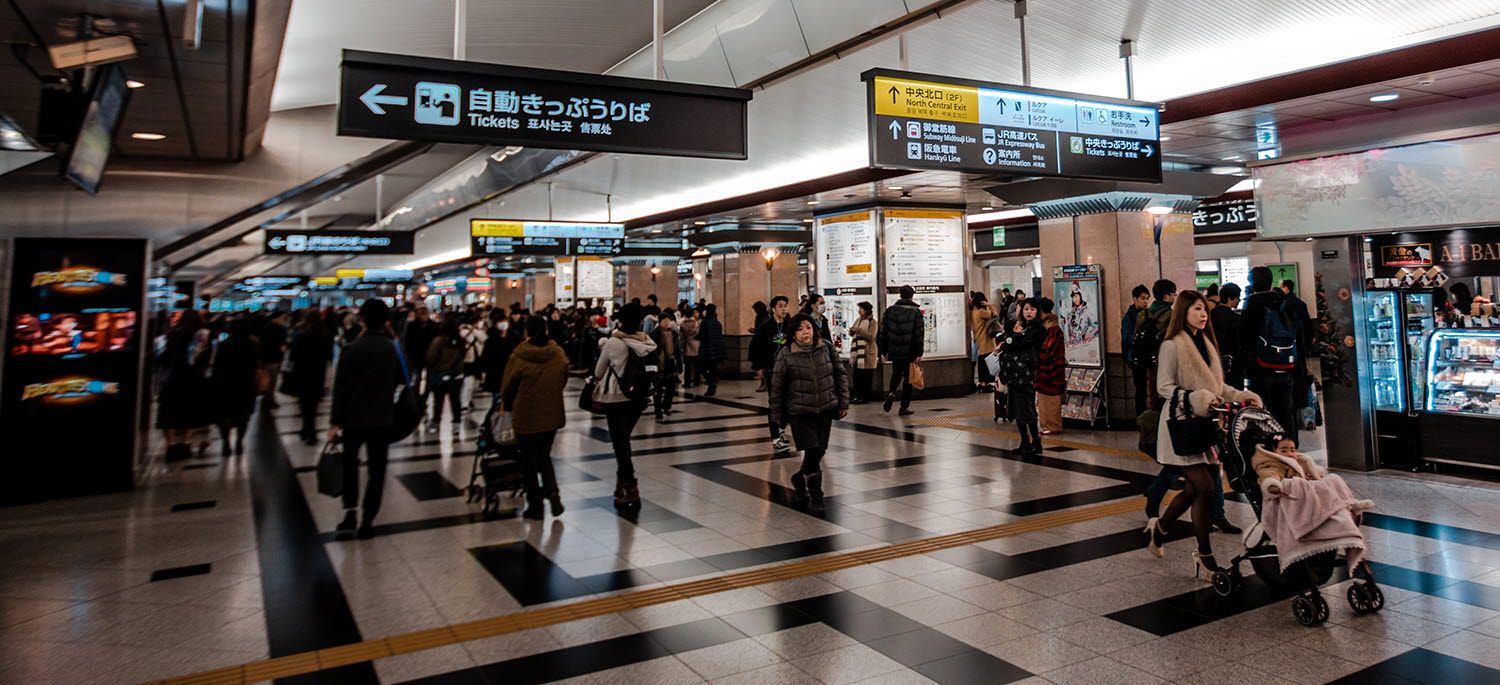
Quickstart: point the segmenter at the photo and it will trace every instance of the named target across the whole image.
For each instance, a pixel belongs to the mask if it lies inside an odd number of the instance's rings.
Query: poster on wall
[[[0,503],[13,503],[47,497],[72,496],[126,490],[133,487],[137,445],[148,247],[145,240],[85,239],[15,239],[5,328],[4,381],[0,396],[0,429],[6,437],[7,476],[0,488]]]
[[[559,304],[573,301],[575,292],[575,260],[570,258],[555,259],[554,276],[554,284],[555,288],[554,301]]]
[[[609,299],[613,296],[614,273],[612,264],[606,260],[597,258],[579,257],[576,266],[576,290],[578,299]]]
[[[875,265],[877,249],[873,212],[867,210],[817,219],[815,226],[817,269],[820,287],[825,295],[848,294],[873,294],[876,281]]]
[[[1104,356],[1104,341],[1100,327],[1102,267],[1096,263],[1053,267],[1053,297],[1066,345],[1066,362],[1071,367],[1102,367]]]
[[[824,297],[831,338],[839,357],[847,357],[851,351],[851,339],[850,329],[859,317],[858,302],[871,302],[873,309],[872,295],[827,295]]]
[[[962,213],[956,211],[888,209],[883,211],[884,221],[885,279],[888,292],[895,292],[901,285],[911,285],[920,291],[926,288],[956,287],[962,294],[965,281],[963,242],[965,238]]]
[[[914,301],[923,309],[925,328],[924,357],[963,357],[969,354],[969,336],[966,313],[964,242],[966,238],[962,212],[950,210],[886,209],[882,211],[885,261],[885,283],[888,303],[893,303],[900,288],[908,284],[918,291]]]
[[[1294,289],[1299,282],[1298,275],[1298,265],[1295,263],[1284,263],[1280,264],[1272,264],[1268,266],[1272,273],[1272,286],[1279,288],[1284,281],[1290,280],[1294,284]]]

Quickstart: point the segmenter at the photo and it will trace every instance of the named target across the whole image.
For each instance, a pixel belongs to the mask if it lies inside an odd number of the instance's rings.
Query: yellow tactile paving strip
[[[911,420],[911,424],[946,428],[979,434],[1020,439],[1019,432],[986,426],[975,426],[965,420],[993,416],[989,411],[969,414],[961,414]],[[1140,459],[1151,460],[1149,456],[1137,450],[1105,446],[1087,442],[1044,436],[1041,441],[1048,446],[1064,446],[1072,448]]]
[[[243,664],[154,682],[173,685],[205,685],[238,684],[289,677],[355,663],[405,654],[529,629],[769,583],[805,577],[901,557],[946,549],[1138,511],[1142,504],[1134,497],[1108,503],[1033,516],[1021,521],[857,551],[841,553],[648,589],[624,591],[618,594],[377,639],[331,648]],[[1095,445],[1083,449],[1102,449]]]

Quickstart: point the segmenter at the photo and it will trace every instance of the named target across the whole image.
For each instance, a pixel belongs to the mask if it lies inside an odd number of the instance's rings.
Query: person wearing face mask
[[[849,385],[847,371],[827,340],[821,337],[811,316],[801,313],[791,319],[792,341],[777,357],[769,378],[769,408],[772,421],[780,425],[789,425],[797,448],[803,452],[802,465],[790,478],[796,497],[806,502],[811,513],[821,516],[825,511],[822,488],[821,460],[827,450],[832,421],[846,417],[849,401]]]
[[[813,322],[818,336],[826,342],[832,342],[831,331],[825,314],[826,304],[823,295],[811,294],[805,303],[801,313],[806,316]]]
[[[510,356],[524,338],[524,332],[520,326],[513,325],[503,310],[492,310],[489,319],[489,327],[479,361],[482,378],[481,389],[491,394],[492,399],[498,399],[506,367]]]
[[[1209,314],[1205,297],[1195,290],[1183,290],[1175,299],[1169,324],[1159,350],[1156,383],[1157,394],[1165,403],[1158,424],[1157,461],[1165,467],[1179,467],[1185,481],[1184,490],[1169,504],[1162,516],[1148,519],[1145,531],[1149,536],[1148,547],[1154,556],[1162,557],[1167,527],[1190,510],[1197,549],[1193,556],[1197,570],[1219,571],[1209,539],[1216,489],[1217,457],[1211,450],[1200,454],[1179,454],[1173,443],[1169,427],[1175,395],[1181,390],[1191,415],[1199,417],[1210,416],[1214,405],[1223,402],[1240,402],[1259,407],[1262,399],[1254,392],[1240,391],[1225,383],[1214,332],[1209,325]]]

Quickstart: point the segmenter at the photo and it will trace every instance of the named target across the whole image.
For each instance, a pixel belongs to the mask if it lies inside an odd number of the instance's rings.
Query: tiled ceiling
[[[1355,87],[1249,109],[1218,114],[1198,119],[1167,124],[1162,127],[1164,155],[1171,161],[1217,165],[1254,161],[1257,148],[1255,135],[1257,126],[1273,126],[1284,134],[1300,127],[1380,113],[1407,110],[1500,93],[1500,59],[1411,77]],[[1395,92],[1399,99],[1386,102],[1370,102],[1371,95]]]

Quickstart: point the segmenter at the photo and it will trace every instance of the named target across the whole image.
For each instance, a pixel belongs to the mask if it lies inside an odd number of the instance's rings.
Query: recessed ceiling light
[[[1171,136],[1160,136],[1159,139],[1160,142],[1164,142],[1172,140]]]
[[[707,221],[703,221],[699,220],[701,221],[694,221],[694,225],[702,226],[707,225]]]
[[[982,211],[990,211],[994,209],[993,206],[985,206],[981,207]]]
[[[166,138],[165,134],[148,132],[136,132],[131,134],[132,139],[147,141],[158,141]]]
[[[133,89],[137,89],[145,87],[147,83],[137,80],[130,79],[126,81],[127,88]]]
[[[1227,161],[1241,161],[1242,157],[1238,155],[1233,155],[1231,156],[1227,156],[1220,159]]]
[[[888,190],[902,190],[904,186],[895,185],[886,186]]]
[[[1369,101],[1378,103],[1394,101],[1399,98],[1399,93],[1389,92],[1387,93],[1381,93],[1374,95],[1369,98]]]
[[[814,220],[809,218],[807,219],[802,219],[803,223],[812,223],[813,221]]]
[[[813,205],[817,205],[821,202],[817,200],[809,200],[805,203],[810,206]]]

